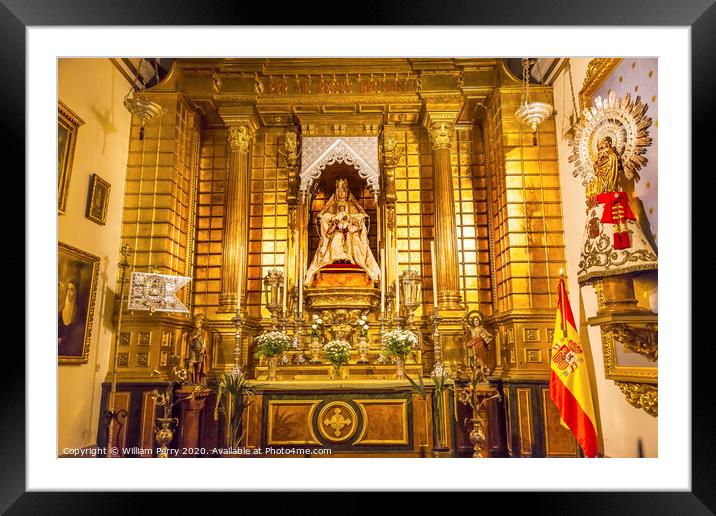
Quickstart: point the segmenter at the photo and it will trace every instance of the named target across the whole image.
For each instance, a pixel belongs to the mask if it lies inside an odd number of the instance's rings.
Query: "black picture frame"
[[[357,9],[349,20],[357,25],[378,23],[392,25],[604,25],[629,26],[686,26],[691,28],[692,109],[692,159],[703,157],[713,145],[710,141],[714,107],[713,80],[716,75],[716,7],[711,0],[693,0],[682,2],[640,0],[627,3],[622,1],[557,0],[552,2],[486,0],[479,3],[468,0],[444,0],[438,3],[417,0],[409,4],[381,2],[364,9]],[[6,78],[2,99],[6,148],[22,149],[25,137],[25,85],[26,28],[39,25],[181,25],[185,26],[263,23],[334,24],[338,19],[331,5],[314,4],[301,17],[268,3],[243,2],[221,5],[182,0],[160,0],[150,3],[136,1],[98,3],[87,0],[4,0],[0,8],[0,50]],[[713,402],[708,383],[716,357],[712,343],[704,342],[693,352],[692,385],[680,385],[685,395],[691,392],[692,414],[692,491],[686,492],[549,493],[545,492],[477,494],[463,507],[482,507],[513,512],[524,506],[526,513],[575,514],[709,514],[716,510],[716,440],[710,418]],[[67,514],[108,513],[161,508],[163,512],[173,506],[186,503],[187,496],[175,493],[151,497],[133,493],[26,492],[26,447],[30,445],[25,436],[25,356],[23,346],[7,347],[6,359],[13,367],[6,369],[0,399],[5,424],[0,427],[0,510],[12,514]],[[684,341],[671,344],[687,349],[692,343],[692,321],[682,321]],[[706,303],[699,305],[695,298],[682,300],[692,304],[692,320],[706,319]],[[705,264],[707,253],[693,254],[692,270],[711,272],[710,264]],[[341,500],[344,505],[368,510],[369,504],[355,493]],[[425,497],[401,496],[401,508],[407,511],[416,500],[424,511],[427,507]],[[444,511],[454,506],[449,496],[432,498]],[[688,171],[674,171],[686,180],[692,180]],[[294,502],[302,504],[306,498],[294,496]],[[710,188],[701,188],[702,195],[710,193]],[[26,346],[43,345],[27,341]],[[700,206],[694,197],[691,206]],[[272,505],[279,506],[272,494]],[[702,290],[711,290],[707,283]]]
[[[110,183],[105,180],[95,173],[90,174],[85,217],[100,225],[106,225],[107,217],[111,187]]]

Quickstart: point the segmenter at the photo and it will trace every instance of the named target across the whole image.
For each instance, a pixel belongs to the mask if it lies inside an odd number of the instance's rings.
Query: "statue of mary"
[[[330,264],[340,262],[358,264],[365,270],[373,281],[380,281],[380,269],[369,246],[368,235],[368,225],[369,217],[349,190],[345,179],[337,179],[335,192],[317,216],[320,239],[319,246],[305,275],[305,284],[310,285],[319,269]]]

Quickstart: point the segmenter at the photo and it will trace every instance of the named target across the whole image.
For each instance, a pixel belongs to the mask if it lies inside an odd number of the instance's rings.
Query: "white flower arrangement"
[[[262,334],[255,338],[256,345],[256,350],[254,354],[255,357],[265,356],[270,357],[280,355],[289,348],[292,342],[291,338],[286,333],[279,331],[270,331]]]
[[[382,338],[382,342],[383,354],[387,356],[397,356],[404,358],[410,350],[418,344],[418,336],[414,333],[408,330],[400,330],[396,329],[384,334]]]
[[[350,358],[351,345],[345,340],[336,339],[330,341],[322,347],[330,363],[331,363],[335,366],[339,366],[345,363],[347,363]]]
[[[359,327],[359,337],[364,338],[368,336],[369,324],[367,320],[367,316],[363,315],[357,320],[357,324]]]
[[[311,331],[311,337],[317,337],[321,336],[323,328],[323,321],[317,314],[313,314],[312,318]]]

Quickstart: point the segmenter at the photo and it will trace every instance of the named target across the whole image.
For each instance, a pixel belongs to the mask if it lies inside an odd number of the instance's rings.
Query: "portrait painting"
[[[85,122],[63,103],[58,101],[58,130],[57,134],[58,152],[58,211],[61,215],[65,213],[71,173],[78,128]]]
[[[86,211],[86,217],[95,222],[101,225],[106,224],[110,190],[110,184],[96,174],[92,173],[90,179]]]
[[[99,266],[99,258],[59,241],[58,249],[58,359],[60,364],[87,363],[91,338],[92,321],[94,312]]]

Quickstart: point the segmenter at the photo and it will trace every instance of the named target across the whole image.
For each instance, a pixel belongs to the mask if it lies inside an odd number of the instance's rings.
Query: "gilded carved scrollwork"
[[[603,330],[610,332],[617,341],[623,344],[628,351],[641,354],[651,361],[656,361],[658,358],[658,325],[655,323],[648,324],[643,327],[639,327],[623,324],[612,324],[603,326]]]
[[[232,125],[227,128],[227,140],[232,151],[238,151],[242,153],[247,153],[252,139],[253,139],[253,133],[248,125],[238,124],[236,125]]]
[[[615,383],[620,389],[625,396],[627,402],[637,408],[641,408],[650,415],[654,417],[658,417],[658,387],[654,385],[637,383],[623,382],[616,381]]]
[[[287,170],[288,184],[286,199],[289,206],[288,215],[288,224],[290,240],[292,244],[297,225],[297,204],[299,189],[299,162],[300,152],[297,132],[289,130],[285,134],[283,148],[278,150],[278,154],[282,159]]]
[[[393,230],[395,226],[395,207],[396,197],[395,176],[394,169],[405,154],[397,148],[397,143],[393,135],[385,135],[383,142],[383,161],[385,176],[385,203],[387,224],[389,229]]]
[[[431,124],[428,130],[433,151],[434,150],[445,148],[450,149],[454,140],[454,128],[453,124],[445,122],[436,122]]]

